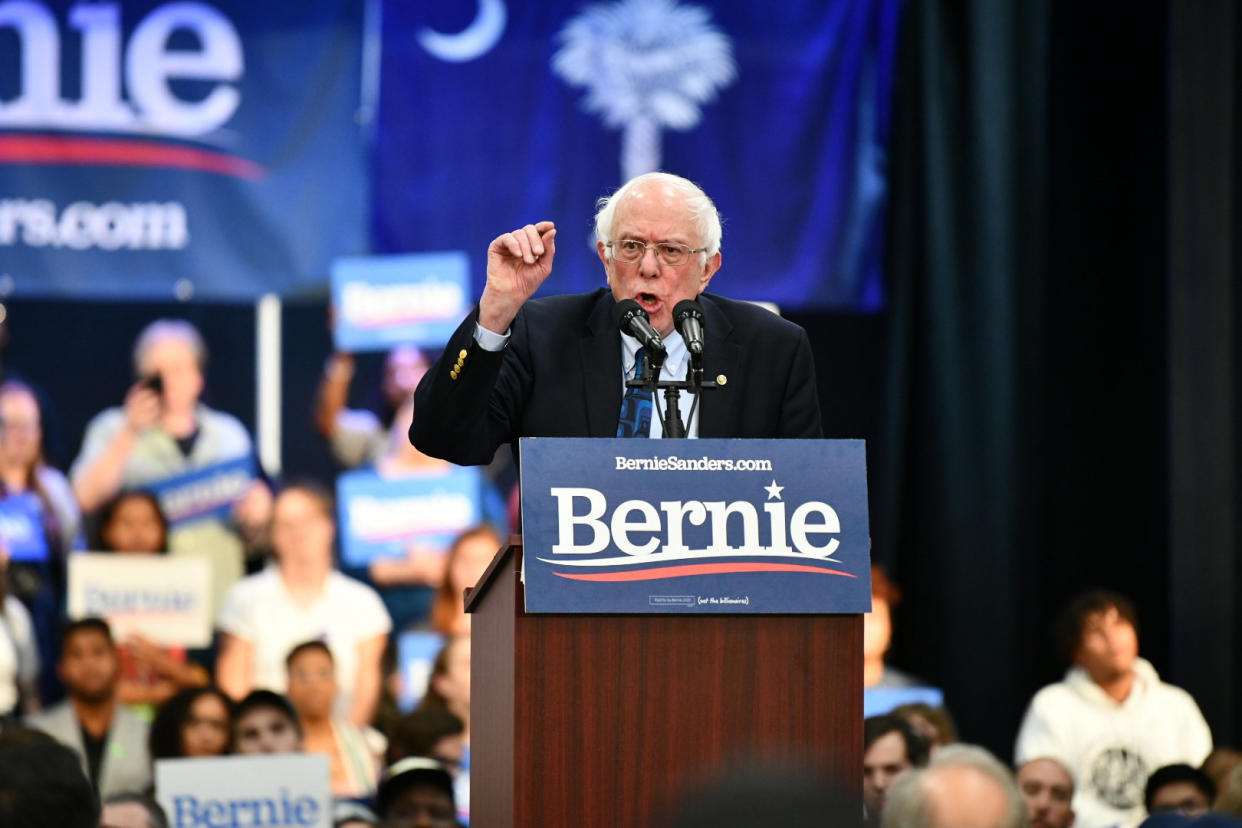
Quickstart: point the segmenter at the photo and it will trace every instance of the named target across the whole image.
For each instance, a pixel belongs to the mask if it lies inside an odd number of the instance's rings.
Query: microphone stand
[[[686,428],[681,419],[679,409],[679,391],[688,390],[695,397],[690,409],[691,417],[698,403],[702,389],[718,388],[716,381],[704,381],[701,360],[691,357],[685,380],[662,380],[658,379],[663,364],[656,365],[650,358],[645,364],[643,377],[626,381],[626,387],[642,387],[652,392],[654,402],[658,391],[663,390],[666,404],[664,413],[660,414],[658,405],[655,406],[661,421],[662,434],[663,438],[686,438]]]

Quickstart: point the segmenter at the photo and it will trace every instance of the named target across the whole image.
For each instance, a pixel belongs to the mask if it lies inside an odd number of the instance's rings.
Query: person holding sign
[[[201,404],[207,353],[202,337],[194,326],[184,320],[158,320],[145,327],[134,345],[133,362],[137,379],[126,394],[123,406],[101,412],[88,424],[80,453],[71,469],[72,488],[84,512],[94,512],[122,489],[147,488],[156,492],[171,523],[170,546],[172,553],[208,556],[212,566],[214,606],[218,606],[228,588],[242,576],[245,541],[258,539],[270,513],[271,497],[266,484],[256,479],[253,442],[238,419]]]
[[[805,331],[762,308],[704,293],[722,263],[720,217],[712,201],[691,181],[664,173],[649,173],[631,180],[605,200],[595,219],[597,250],[609,288],[582,295],[531,298],[552,271],[557,229],[551,221],[542,221],[496,237],[487,250],[487,282],[477,307],[450,338],[443,356],[424,377],[415,394],[415,416],[409,437],[423,452],[462,464],[489,463],[498,445],[526,436],[566,437],[661,436],[659,416],[626,429],[622,408],[625,381],[635,376],[641,348],[633,333],[658,334],[666,354],[661,379],[684,380],[692,343],[702,361],[704,379],[715,383],[695,406],[685,403],[687,436],[746,438],[820,438],[822,430],[812,354]],[[624,300],[633,300],[649,322],[643,332],[631,326],[619,333],[613,310]],[[689,312],[700,324],[678,331],[673,310],[687,300],[698,300]]]
[[[186,648],[181,646],[159,646],[140,634],[134,633],[123,637],[118,650],[121,658],[122,672],[117,695],[135,713],[149,721],[155,716],[155,707],[169,700],[177,691],[206,685],[210,677],[204,667],[188,659]],[[97,542],[92,545],[101,551],[127,555],[164,555],[167,551],[168,527],[157,498],[149,492],[138,490],[121,494],[109,501],[100,511]]]
[[[0,543],[7,551],[11,562],[10,580],[14,596],[23,602],[33,621],[39,655],[43,664],[55,664],[59,656],[59,607],[64,589],[64,562],[71,549],[80,542],[81,516],[66,476],[43,462],[42,412],[36,394],[25,384],[11,380],[0,384]],[[45,696],[57,689],[51,673],[41,675],[39,691]]]
[[[393,423],[398,420],[400,407],[408,400],[428,367],[428,361],[419,349],[411,345],[394,347],[386,357],[375,409],[351,409],[346,406],[350,385],[355,369],[354,355],[344,352],[334,353],[327,361],[316,397],[314,420],[316,429],[328,444],[337,463],[344,468],[357,468],[376,461],[388,450],[388,434]]]

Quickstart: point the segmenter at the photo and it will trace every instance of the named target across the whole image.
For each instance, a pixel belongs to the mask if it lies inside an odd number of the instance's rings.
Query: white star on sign
[[[774,499],[781,500],[781,492],[784,487],[777,485],[776,481],[773,479],[771,486],[763,487],[768,493],[768,500]]]

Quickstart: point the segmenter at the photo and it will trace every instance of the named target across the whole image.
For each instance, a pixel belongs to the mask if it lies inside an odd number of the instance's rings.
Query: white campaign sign
[[[277,755],[158,760],[155,764],[156,798],[167,813],[170,828],[330,828],[332,816],[328,758],[319,754],[284,754]]]
[[[211,574],[208,559],[191,556],[135,555],[99,553],[72,554],[68,560],[68,615],[74,619],[91,616],[103,618],[108,622],[118,642],[137,634],[161,646],[208,647],[211,642]]]

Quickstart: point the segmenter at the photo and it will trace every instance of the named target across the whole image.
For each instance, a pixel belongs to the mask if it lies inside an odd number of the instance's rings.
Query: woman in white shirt
[[[235,699],[240,699],[253,689],[262,688],[284,693],[287,682],[285,659],[294,646],[309,640],[324,641],[333,655],[340,694],[337,701],[338,713],[354,724],[368,724],[374,715],[381,684],[380,662],[392,622],[375,590],[338,572],[334,565],[335,523],[331,496],[314,482],[287,486],[273,503],[270,537],[276,561],[263,571],[238,581],[226,596],[216,624],[221,632],[216,674],[218,685]]]

